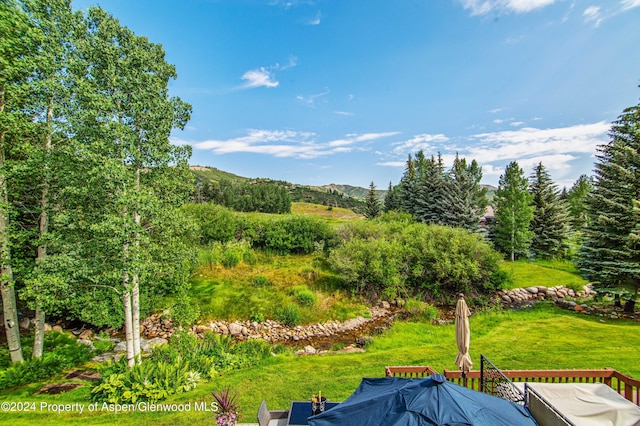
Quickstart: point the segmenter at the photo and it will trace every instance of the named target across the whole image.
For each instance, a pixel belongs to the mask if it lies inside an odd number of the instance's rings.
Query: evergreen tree
[[[640,240],[638,239],[640,218],[638,203],[640,199],[640,104],[626,109],[614,123],[610,132],[611,141],[607,144],[599,147],[595,169],[595,181],[591,195],[587,197],[587,227],[585,228],[578,266],[586,278],[597,283],[600,287],[627,289],[631,291],[632,295],[624,309],[632,312],[640,286]]]
[[[406,163],[405,171],[399,185],[399,197],[398,204],[401,210],[410,214],[415,217],[416,209],[416,200],[418,192],[418,180],[414,161],[410,153]]]
[[[525,256],[527,252],[533,234],[530,229],[530,224],[533,218],[534,208],[531,204],[532,196],[528,190],[528,183],[523,171],[515,161],[506,166],[505,173],[500,177],[499,185],[494,198],[495,217],[496,223],[493,229],[493,240],[497,250],[507,255],[512,262],[519,256]]]
[[[390,180],[389,185],[384,201],[384,206],[383,208],[385,212],[393,211],[394,210],[398,210],[398,194],[397,187],[393,187],[392,183]]]
[[[449,226],[460,227],[474,231],[480,227],[480,219],[487,205],[486,194],[487,189],[480,187],[480,181],[482,177],[481,169],[474,159],[468,167],[465,159],[461,159],[456,155],[452,168],[445,182],[447,191],[443,194],[441,223]]]
[[[581,230],[583,227],[588,226],[588,220],[586,200],[593,189],[594,182],[593,178],[582,174],[567,193],[566,198],[568,203],[571,222],[572,225],[575,230]]]
[[[376,192],[376,188],[373,180],[370,185],[368,193],[365,202],[365,210],[364,214],[367,219],[373,219],[377,217],[381,214],[381,205],[380,200]]]
[[[422,164],[415,202],[415,215],[416,219],[428,224],[442,224],[444,215],[446,211],[445,198],[448,190],[447,183],[442,157],[439,155],[437,161],[433,156]]]
[[[530,248],[533,255],[537,258],[545,259],[563,257],[568,250],[569,222],[567,205],[559,198],[559,193],[548,172],[541,162],[535,167],[530,179],[529,190],[533,196],[534,216],[530,226],[533,235]]]

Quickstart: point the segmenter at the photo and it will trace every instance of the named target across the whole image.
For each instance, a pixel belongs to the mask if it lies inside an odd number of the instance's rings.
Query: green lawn
[[[566,261],[541,261],[531,262],[523,260],[513,262],[507,261],[502,263],[501,267],[508,275],[510,279],[509,288],[525,288],[533,286],[539,286],[552,287],[561,285],[578,290],[589,283],[580,276],[573,263]]]
[[[422,323],[398,323],[383,336],[376,337],[366,353],[299,357],[291,355],[278,355],[253,368],[233,371],[200,386],[194,391],[172,397],[166,403],[179,403],[192,410],[188,412],[135,412],[115,415],[102,411],[100,406],[93,412],[66,411],[60,414],[40,409],[40,404],[87,404],[89,392],[86,388],[55,396],[29,396],[39,386],[33,385],[0,394],[0,402],[36,402],[36,411],[17,413],[0,412],[0,423],[17,425],[84,424],[154,424],[162,425],[183,424],[213,424],[212,413],[195,410],[195,403],[212,402],[211,391],[228,384],[239,393],[239,402],[247,422],[254,422],[261,399],[267,400],[270,409],[287,409],[291,400],[304,400],[320,390],[331,400],[344,400],[358,385],[362,377],[382,377],[385,365],[429,365],[439,371],[456,368],[454,362],[456,350],[453,325],[436,326]],[[470,320],[472,334],[470,352],[476,368],[479,368],[479,358],[482,353],[502,369],[574,369],[612,367],[626,374],[640,378],[640,365],[637,361],[640,344],[640,323],[622,320],[601,322],[598,318],[561,310],[547,304],[539,304],[531,310],[521,311],[475,313]]]

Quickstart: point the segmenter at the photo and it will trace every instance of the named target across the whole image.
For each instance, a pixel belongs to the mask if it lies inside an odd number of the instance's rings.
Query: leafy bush
[[[235,214],[230,210],[222,206],[211,203],[203,203],[201,204],[185,204],[182,208],[188,215],[194,218],[199,225],[200,229],[200,240],[201,244],[206,245],[215,242],[224,242],[231,241],[235,235],[237,224]]]
[[[181,326],[187,326],[192,324],[196,321],[200,314],[200,310],[198,305],[186,292],[177,297],[174,304],[171,306],[170,313],[171,318],[176,325]]]
[[[421,322],[430,322],[435,319],[439,317],[438,309],[434,306],[430,304],[420,301],[413,299],[411,299],[406,301],[404,308],[408,320],[412,321]]]
[[[92,388],[92,397],[94,401],[106,401],[112,403],[133,403],[137,401],[158,401],[177,393],[186,392],[195,388],[200,380],[214,378],[217,373],[236,368],[242,368],[254,365],[271,354],[271,346],[262,340],[251,340],[244,342],[235,342],[230,336],[220,336],[206,332],[202,340],[195,336],[185,332],[177,332],[172,337],[171,344],[154,348],[150,357],[143,360],[132,369],[129,369],[124,358],[115,363],[109,364],[102,370],[102,380]]]
[[[258,287],[262,287],[271,286],[271,283],[268,278],[262,275],[258,275],[252,279],[252,285]]]
[[[282,323],[287,326],[294,326],[300,323],[301,316],[300,311],[297,305],[293,304],[289,304],[281,308],[276,309],[276,319]]]
[[[189,369],[189,362],[180,360],[176,363],[171,363],[146,359],[129,369],[126,358],[122,357],[119,361],[110,365],[102,371],[102,380],[94,386],[91,392],[93,401],[108,402],[113,404],[132,403],[139,401],[159,401],[173,394],[192,390],[200,379],[199,374]]]
[[[488,294],[502,287],[505,276],[499,272],[500,255],[485,241],[477,235],[463,229],[411,222],[402,216],[384,216],[380,220],[356,222],[345,226],[338,233],[345,239],[340,246],[332,250],[329,260],[332,267],[341,274],[348,289],[357,294],[369,297],[390,299],[403,294],[426,296],[430,300],[447,301],[460,292],[471,295]]]
[[[225,250],[225,251],[222,256],[221,260],[221,264],[226,268],[231,268],[238,265],[240,262],[240,258],[236,252],[229,250]]]
[[[291,215],[289,216],[272,218],[270,222],[262,234],[257,237],[253,242],[254,246],[272,250],[277,253],[308,254],[314,252],[314,243],[329,240],[333,237],[333,233],[327,222],[314,217],[299,215]]]
[[[53,331],[45,334],[45,340],[44,345],[46,350],[41,358],[27,359],[24,363],[11,364],[6,368],[0,371],[0,390],[31,383],[46,379],[64,370],[88,361],[93,355],[93,350],[88,346],[83,344],[77,343],[76,339],[64,333]]]
[[[263,313],[258,311],[253,311],[250,316],[250,321],[253,322],[261,323],[265,321],[265,318]]]
[[[314,305],[317,299],[316,295],[310,290],[306,286],[297,286],[292,289],[292,293],[296,300],[299,305],[307,307]]]

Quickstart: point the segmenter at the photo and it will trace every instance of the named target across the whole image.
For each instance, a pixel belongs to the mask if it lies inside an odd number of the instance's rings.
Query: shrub
[[[292,215],[272,218],[262,235],[254,241],[254,245],[283,254],[289,253],[296,254],[308,254],[314,252],[314,243],[322,241],[327,241],[333,237],[333,233],[327,222],[314,217],[299,215]]]
[[[258,287],[262,287],[271,286],[271,283],[268,278],[262,275],[258,275],[252,279],[252,285]]]
[[[290,304],[276,310],[276,319],[282,323],[287,326],[295,326],[300,322],[301,316],[298,306],[293,304]]]
[[[85,362],[89,360],[93,355],[93,351],[89,346],[79,343],[73,338],[64,333],[54,332],[45,333],[45,347],[47,350],[41,358],[27,359],[25,362],[12,364],[0,372],[0,390],[36,382],[50,377],[66,369]]]
[[[305,286],[297,286],[292,289],[292,294],[299,305],[307,307],[314,305],[317,299],[315,293],[310,290]]]
[[[413,299],[411,299],[406,301],[404,308],[408,320],[412,321],[421,322],[430,322],[435,319],[439,318],[439,313],[437,308],[430,304]]]
[[[265,321],[265,318],[263,313],[261,312],[253,311],[250,316],[250,321],[253,322],[261,323]]]
[[[219,372],[251,366],[270,355],[271,349],[269,344],[261,340],[251,340],[244,342],[235,342],[230,336],[219,336],[212,333],[205,333],[203,340],[186,332],[177,332],[172,337],[171,344],[154,348],[150,357],[144,359],[130,370],[124,358],[115,363],[108,364],[101,370],[102,378],[92,389],[92,400],[97,401],[104,401],[112,403],[134,403],[138,401],[159,401],[171,395],[189,391],[195,388],[200,380],[213,378]]]
[[[220,261],[222,265],[226,268],[231,268],[238,265],[240,262],[240,258],[236,252],[229,250],[225,250]]]
[[[343,243],[332,251],[329,260],[332,267],[341,274],[348,289],[359,295],[375,298],[383,297],[389,299],[401,294],[426,295],[432,300],[447,301],[460,291],[470,295],[490,293],[501,287],[505,277],[499,271],[500,255],[485,241],[475,234],[459,228],[408,222],[401,216],[396,217],[385,215],[381,220],[356,222],[343,227],[338,233],[345,238]]]
[[[236,232],[237,222],[234,213],[225,207],[211,203],[204,203],[200,204],[185,204],[182,208],[188,215],[194,218],[199,225],[200,229],[200,238],[201,244],[209,244],[213,242],[226,242],[233,239]]]

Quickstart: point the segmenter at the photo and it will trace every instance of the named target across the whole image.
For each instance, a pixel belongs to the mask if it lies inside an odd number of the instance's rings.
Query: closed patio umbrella
[[[455,315],[456,339],[458,350],[458,352],[455,363],[462,372],[462,376],[465,377],[466,373],[471,370],[473,364],[469,354],[470,336],[469,317],[471,313],[464,299],[464,295],[460,293],[456,306]]]

